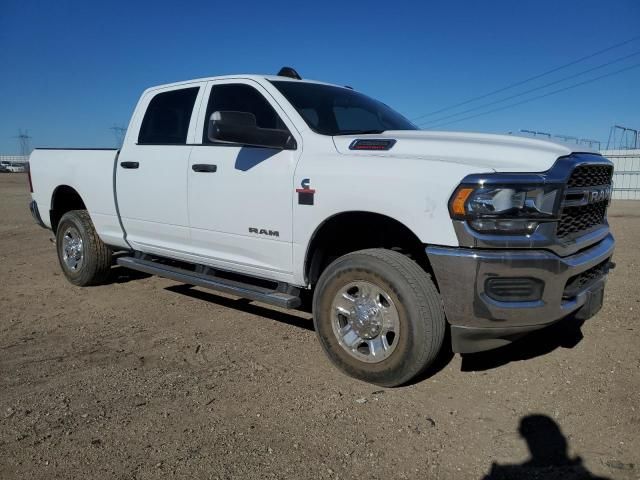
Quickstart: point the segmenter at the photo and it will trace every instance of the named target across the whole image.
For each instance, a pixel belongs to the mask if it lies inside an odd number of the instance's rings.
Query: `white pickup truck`
[[[605,157],[545,141],[507,136],[422,131],[386,105],[346,87],[301,79],[294,70],[285,67],[277,76],[245,75],[205,78],[146,89],[137,104],[121,149],[35,149],[30,158],[31,210],[37,222],[54,232],[60,265],[68,280],[79,287],[107,281],[111,263],[286,308],[300,308],[302,296],[313,294],[314,328],[328,357],[345,373],[380,386],[403,385],[434,362],[449,329],[453,352],[469,353],[496,348],[571,315],[587,319],[599,310],[615,244],[607,223],[613,166]]]

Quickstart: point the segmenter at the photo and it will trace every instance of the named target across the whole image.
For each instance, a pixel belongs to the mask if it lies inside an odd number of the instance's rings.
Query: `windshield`
[[[387,130],[417,130],[417,127],[401,115],[382,103],[350,89],[335,86],[291,81],[272,81],[273,85],[277,88],[296,109],[311,129],[320,134],[332,136],[339,135],[374,133],[381,133]]]

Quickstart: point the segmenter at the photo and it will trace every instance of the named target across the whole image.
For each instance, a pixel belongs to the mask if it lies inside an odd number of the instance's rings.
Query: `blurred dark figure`
[[[555,421],[544,415],[530,415],[523,418],[520,423],[519,432],[527,443],[531,457],[528,461],[518,465],[503,465],[493,464],[490,471],[484,480],[520,480],[524,479],[565,480],[609,480],[604,477],[598,477],[591,474],[584,466],[581,457],[571,458],[567,456],[568,445],[566,439]]]

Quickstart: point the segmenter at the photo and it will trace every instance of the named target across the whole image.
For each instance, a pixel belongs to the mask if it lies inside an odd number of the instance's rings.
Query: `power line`
[[[640,54],[640,50],[630,54],[616,59],[582,71],[549,83],[518,93],[490,102],[473,107],[465,110],[432,120],[428,120],[417,125],[426,125],[432,123],[438,123],[444,120],[478,110],[489,106],[507,101],[535,91],[537,91],[548,87],[580,76],[593,71],[598,70]]]
[[[638,63],[622,69],[595,77],[569,86],[527,99],[501,107],[493,109],[473,115],[465,117],[431,127],[429,129],[437,128],[481,116],[517,106],[539,99],[546,97],[574,88],[608,77],[636,68],[640,67],[640,63]]]
[[[601,54],[628,44],[636,40],[640,39],[640,36],[636,36],[632,38],[595,52],[542,73],[514,83],[508,85],[493,91],[467,100],[444,108],[421,115],[412,119],[414,121],[464,105],[493,95],[504,91],[524,84],[572,66],[585,60],[592,58]]]

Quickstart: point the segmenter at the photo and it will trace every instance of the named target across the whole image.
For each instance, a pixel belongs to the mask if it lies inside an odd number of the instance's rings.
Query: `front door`
[[[221,80],[212,82],[208,85],[208,101],[203,104],[199,125],[201,145],[194,145],[189,162],[188,180],[191,239],[193,250],[203,263],[277,280],[290,281],[292,272],[292,220],[293,176],[300,150],[285,150],[209,142],[206,133],[207,121],[214,111],[233,111],[248,112],[255,115],[257,126],[264,128],[287,128],[293,132],[293,127],[278,106],[268,100],[271,96],[258,84],[250,80]]]

